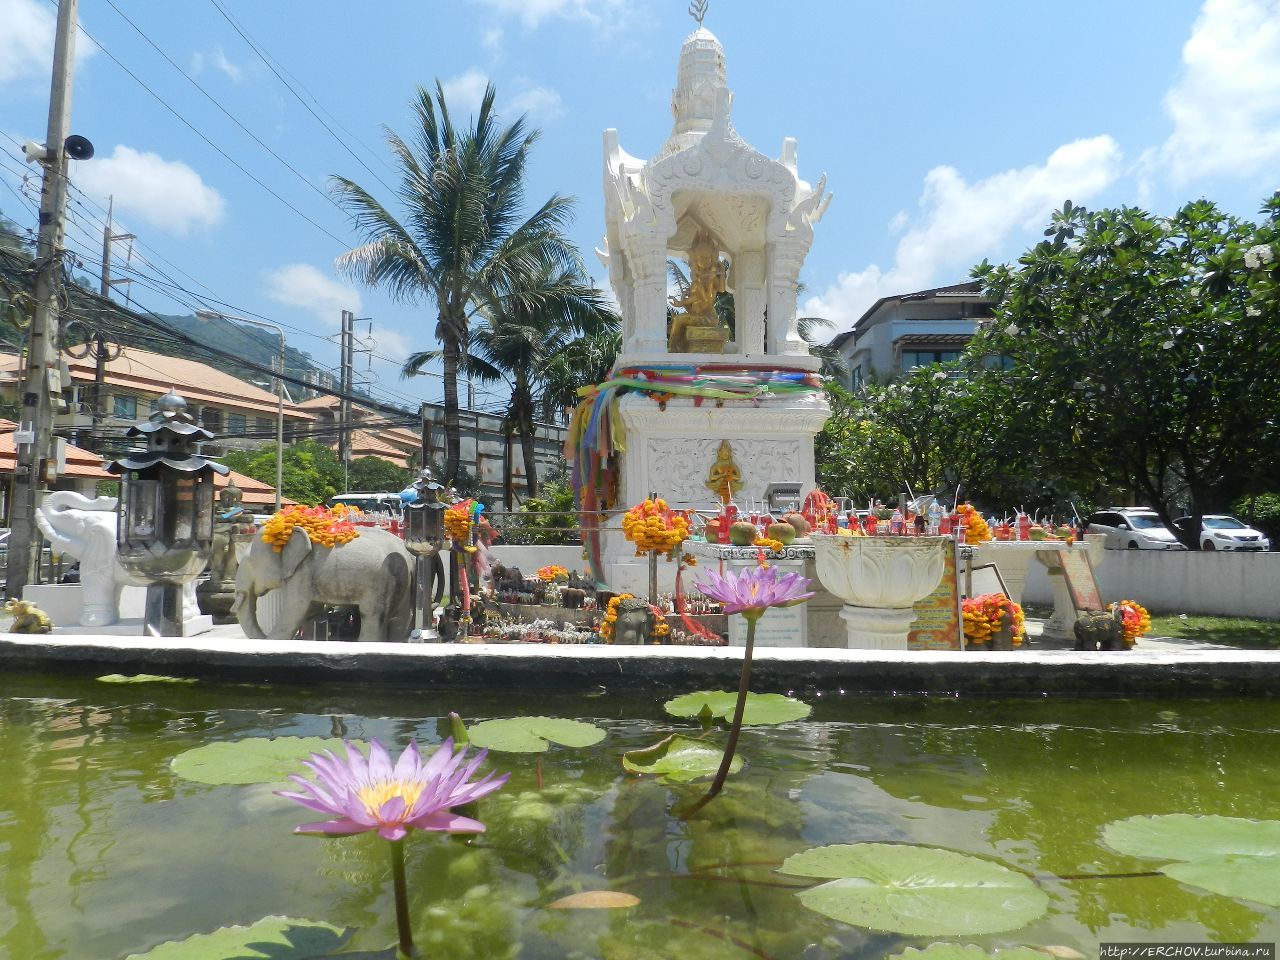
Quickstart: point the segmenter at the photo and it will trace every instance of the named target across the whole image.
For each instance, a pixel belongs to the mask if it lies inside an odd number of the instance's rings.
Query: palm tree
[[[504,490],[510,491],[510,440],[513,435],[520,437],[528,497],[538,495],[535,450],[536,421],[544,392],[546,370],[551,359],[566,355],[577,338],[617,329],[620,322],[602,293],[582,279],[581,274],[544,263],[533,275],[512,277],[512,287],[490,290],[479,310],[482,323],[471,331],[462,372],[481,382],[505,382],[511,390],[504,422],[508,445]],[[415,371],[440,355],[438,351],[421,351],[410,356],[405,365],[406,371]]]
[[[461,458],[457,376],[467,354],[471,318],[486,303],[519,286],[518,277],[534,275],[545,263],[564,270],[580,269],[580,257],[563,235],[573,201],[557,193],[522,220],[524,172],[530,150],[539,134],[527,128],[524,116],[504,127],[493,112],[495,88],[489,84],[470,129],[457,129],[451,119],[439,80],[434,94],[420,87],[413,105],[416,128],[411,142],[388,130],[387,139],[401,170],[395,196],[405,215],[399,219],[363,188],[349,179],[333,176],[333,190],[366,242],[338,258],[339,271],[372,287],[384,287],[393,297],[411,303],[426,297],[436,308],[435,336],[442,348],[447,481],[455,480]],[[406,364],[405,375],[415,372]]]

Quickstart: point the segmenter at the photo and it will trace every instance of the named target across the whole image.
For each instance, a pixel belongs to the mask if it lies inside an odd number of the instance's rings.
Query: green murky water
[[[795,899],[794,880],[773,871],[782,858],[816,844],[885,841],[927,844],[988,857],[1035,876],[1052,900],[1046,916],[1014,933],[959,939],[991,949],[1016,944],[1065,944],[1093,956],[1100,940],[1273,941],[1280,939],[1280,910],[1206,893],[1163,876],[1066,880],[1083,874],[1142,873],[1154,864],[1110,852],[1099,842],[1102,825],[1131,815],[1185,812],[1280,819],[1280,703],[821,698],[810,720],[744,731],[745,770],[691,823],[672,816],[673,804],[701,792],[623,776],[619,756],[683,727],[665,716],[657,699],[529,696],[528,711],[590,720],[608,729],[604,743],[581,752],[553,748],[544,761],[545,788],[539,794],[532,757],[491,755],[512,783],[479,805],[490,832],[478,840],[415,834],[406,844],[411,906],[424,955],[441,960],[600,958],[630,960],[881,958],[932,941],[852,928],[810,912]],[[370,837],[324,840],[290,834],[308,812],[260,787],[205,786],[178,779],[168,767],[175,754],[208,741],[279,735],[376,737],[395,749],[411,738],[438,743],[449,709],[473,720],[519,713],[510,695],[365,690],[135,685],[8,677],[0,701],[0,955],[15,960],[115,960],[168,941],[276,914],[356,928],[343,951],[370,957],[395,942],[390,871],[384,844]],[[547,902],[590,888],[628,891],[642,902],[625,911],[548,911]]]

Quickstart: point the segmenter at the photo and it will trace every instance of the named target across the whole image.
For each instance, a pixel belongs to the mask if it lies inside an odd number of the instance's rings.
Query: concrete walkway
[[[55,673],[152,673],[230,680],[406,684],[417,687],[584,691],[617,690],[678,691],[701,687],[736,689],[742,654],[740,648],[663,646],[629,647],[598,645],[367,643],[328,641],[249,641],[234,627],[224,627],[196,637],[159,640],[126,636],[67,634],[40,637],[0,634],[0,672],[19,670]],[[903,652],[865,650],[762,648],[755,652],[752,688],[757,691],[824,691],[990,695],[1265,697],[1280,695],[1280,651],[1248,651],[1171,639],[1144,639],[1130,652],[1082,653],[1035,644],[1023,651],[980,653],[940,651]],[[1034,636],[1040,624],[1028,623]]]

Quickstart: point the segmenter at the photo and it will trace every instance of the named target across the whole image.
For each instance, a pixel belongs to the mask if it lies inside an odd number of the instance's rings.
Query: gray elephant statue
[[[614,643],[621,645],[643,645],[649,642],[654,623],[654,614],[647,601],[636,597],[627,597],[620,602],[614,632]]]
[[[1076,638],[1075,651],[1115,651],[1128,649],[1124,636],[1123,610],[1117,604],[1112,612],[1088,612],[1081,614],[1072,628]]]
[[[353,605],[359,607],[361,619],[359,641],[402,640],[408,638],[414,559],[400,538],[380,528],[362,528],[355,539],[329,547],[314,544],[303,528],[296,526],[280,553],[258,536],[237,569],[234,612],[248,639],[290,640],[303,627],[315,608],[324,605]],[[257,614],[258,598],[275,589],[281,592],[278,616],[269,634],[260,627]]]
[[[47,496],[36,512],[36,521],[41,531],[57,551],[71,555],[79,560],[82,597],[81,625],[94,627],[114,625],[119,619],[120,595],[124,585],[147,586],[147,581],[136,578],[124,569],[117,557],[117,499],[112,497],[89,498],[72,491],[54,491]],[[193,581],[183,587],[183,620],[198,614],[195,596],[195,585]]]

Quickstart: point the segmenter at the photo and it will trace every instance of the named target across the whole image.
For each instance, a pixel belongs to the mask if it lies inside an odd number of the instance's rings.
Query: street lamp
[[[146,450],[134,451],[107,466],[110,472],[121,474],[122,489],[118,504],[117,540],[119,561],[126,571],[147,581],[146,634],[154,636],[181,636],[185,612],[182,608],[182,586],[196,578],[207,566],[212,546],[214,473],[226,474],[229,469],[202,456],[198,445],[214,436],[197,425],[187,412],[185,400],[172,391],[160,399],[155,414],[129,428],[126,436],[146,438]]]
[[[420,478],[412,485],[416,492],[415,500],[405,505],[406,527],[405,546],[417,559],[415,572],[418,598],[416,615],[418,634],[422,639],[439,639],[434,630],[434,606],[442,600],[445,576],[440,552],[443,548],[444,532],[443,516],[446,506],[439,498],[444,487],[435,482],[429,467],[425,466],[420,470]],[[432,597],[433,580],[436,590]]]
[[[275,323],[206,310],[197,310],[195,316],[199,319],[213,319],[220,318],[236,322],[273,329],[279,337],[278,374],[276,381],[277,405],[277,446],[275,492],[275,509],[277,513],[281,511],[282,497],[283,449],[284,432],[283,419],[285,355],[285,337],[283,329]]]

